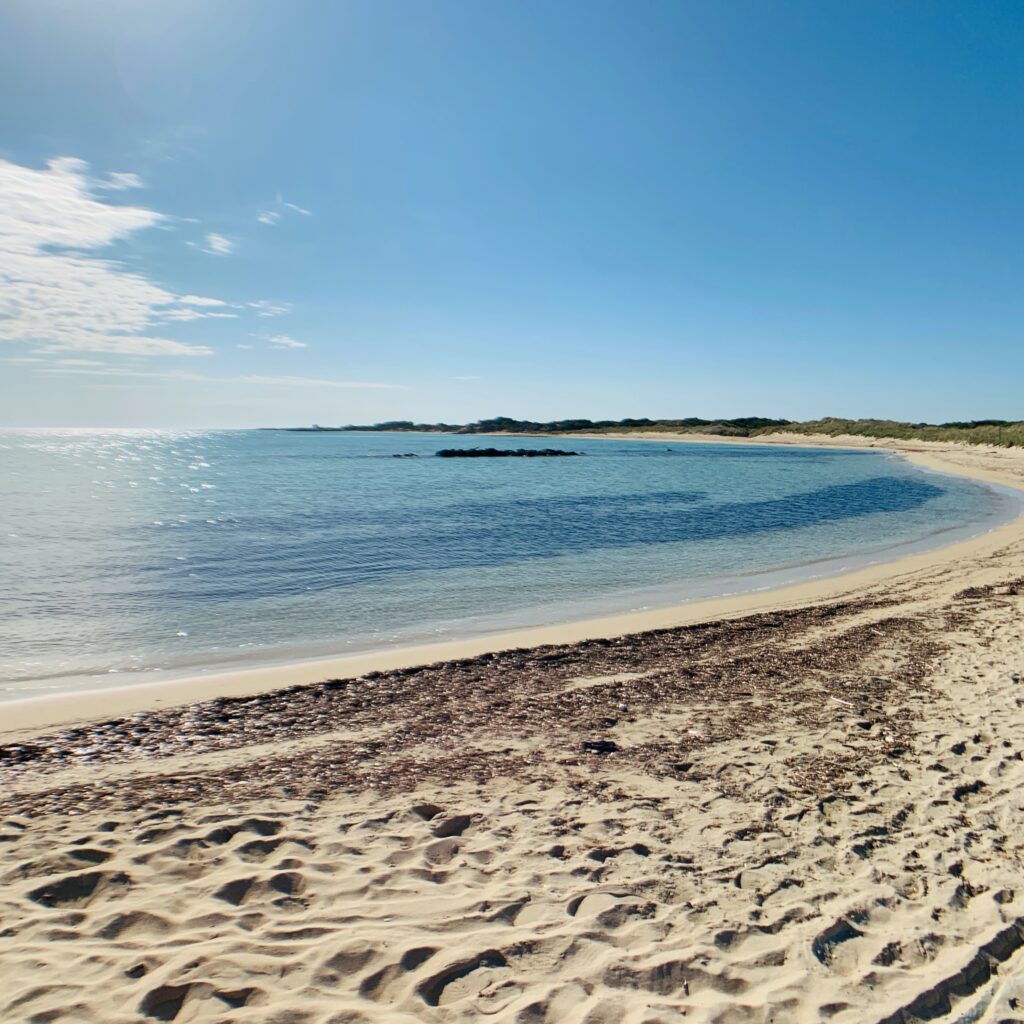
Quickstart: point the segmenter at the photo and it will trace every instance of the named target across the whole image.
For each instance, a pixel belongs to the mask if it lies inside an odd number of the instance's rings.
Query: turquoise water
[[[267,662],[342,653],[573,619],[755,589],[846,569],[977,534],[1016,514],[1017,500],[994,489],[917,469],[883,453],[646,442],[256,431],[0,431],[0,699],[92,686],[119,685]],[[437,459],[437,448],[478,445],[564,447],[587,453],[579,459]]]

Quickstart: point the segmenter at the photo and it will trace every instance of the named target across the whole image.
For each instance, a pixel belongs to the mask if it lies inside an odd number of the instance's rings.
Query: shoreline
[[[92,688],[4,701],[0,742],[91,719],[137,713],[219,697],[247,696],[296,685],[310,685],[326,679],[359,676],[372,671],[389,671],[514,649],[571,644],[817,604],[851,597],[958,561],[983,559],[1024,537],[1024,511],[1015,519],[967,539],[826,576],[720,597],[706,598],[650,609],[597,616],[569,622],[496,631],[473,637],[284,662],[119,686]],[[805,435],[765,435],[753,439],[698,435],[657,434],[550,435],[558,437],[683,443],[854,449],[869,451],[889,451],[926,470],[1003,487],[1024,494],[1024,451],[947,443],[880,440],[866,445],[863,438]]]

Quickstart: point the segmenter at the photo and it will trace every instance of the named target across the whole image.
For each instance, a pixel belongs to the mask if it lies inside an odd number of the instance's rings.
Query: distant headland
[[[466,434],[535,434],[540,435],[650,433],[699,434],[723,437],[749,438],[772,433],[837,436],[845,435],[881,439],[941,441],[996,445],[1005,447],[1024,446],[1024,422],[993,419],[947,422],[936,424],[873,419],[849,419],[830,417],[805,422],[753,416],[728,419],[706,419],[695,417],[679,419],[630,418],[615,420],[570,419],[542,422],[500,416],[466,424],[444,423],[417,423],[407,420],[386,421],[370,425],[314,426],[270,429],[317,433],[350,432],[392,432]]]

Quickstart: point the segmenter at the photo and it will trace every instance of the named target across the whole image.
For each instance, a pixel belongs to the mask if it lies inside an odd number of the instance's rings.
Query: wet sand
[[[320,1024],[369,1021],[636,1022],[873,1022],[1024,1019],[1024,983],[1018,985],[1024,940],[1024,532],[1020,521],[971,542],[815,585],[821,590],[754,595],[759,605],[689,609],[682,621],[564,636],[495,653],[447,650],[430,665],[369,665],[303,686],[293,677],[237,680],[206,701],[181,684],[139,696],[123,690],[88,709],[53,700],[6,715],[1,750],[3,885],[0,895],[0,1019],[16,1021],[252,1021]],[[933,468],[1024,487],[1024,452],[912,445]]]

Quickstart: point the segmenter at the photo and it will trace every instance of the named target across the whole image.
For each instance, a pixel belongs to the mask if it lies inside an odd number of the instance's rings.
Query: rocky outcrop
[[[585,453],[562,449],[522,449],[471,448],[469,449],[442,449],[436,453],[438,457],[449,458],[456,458],[535,457],[581,456]]]

